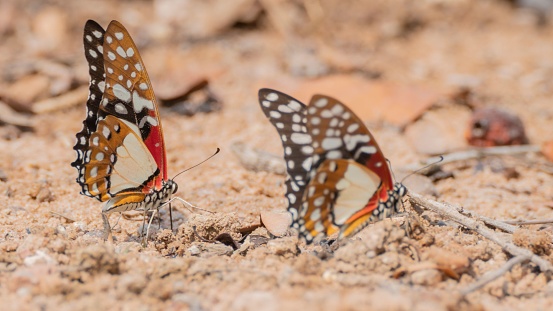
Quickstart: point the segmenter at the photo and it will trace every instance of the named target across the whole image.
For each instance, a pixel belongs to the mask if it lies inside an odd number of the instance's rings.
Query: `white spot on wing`
[[[332,137],[328,137],[323,139],[321,147],[327,150],[334,149],[336,149],[342,146],[342,142],[341,138]]]
[[[106,126],[104,126],[102,130],[102,133],[103,135],[106,139],[109,138],[110,132],[109,128]]]
[[[376,147],[372,146],[363,146],[357,150],[354,156],[356,158],[358,158],[359,157],[361,153],[369,154],[373,154],[377,152],[377,151]]]
[[[337,104],[335,106],[331,108],[331,110],[334,115],[338,115],[342,113],[344,110],[344,109],[341,105]]]
[[[126,58],[127,56],[125,50],[120,46],[119,45],[116,49],[116,51],[121,57]]]
[[[97,58],[98,55],[97,52],[91,49],[89,49],[89,53],[93,58]]]
[[[313,160],[311,157],[309,157],[305,159],[302,164],[302,168],[306,171],[312,170],[311,169],[311,168]]]
[[[99,31],[95,30],[93,31],[92,32],[92,33],[95,37],[99,39],[100,38],[102,37],[102,33]]]
[[[108,50],[108,54],[107,54],[109,59],[112,61],[114,61],[116,58],[115,54],[113,52],[109,51]]]
[[[321,98],[313,104],[315,105],[315,106],[319,108],[325,107],[328,103],[328,100],[325,98]]]
[[[324,204],[325,198],[321,196],[313,200],[313,204],[317,207],[318,207],[322,206],[323,202]]]
[[[348,133],[352,133],[358,129],[359,127],[360,126],[356,123],[354,123],[352,124],[347,127],[347,131]]]
[[[354,135],[346,135],[348,134],[344,135],[344,140],[346,144],[346,148],[350,151],[354,149],[357,144],[363,143],[367,143],[370,141],[370,137],[367,135],[362,134]]]
[[[143,128],[146,122],[150,123],[151,125],[156,126],[158,125],[158,123],[156,119],[150,116],[146,116],[142,118],[139,123],[139,128]]]
[[[337,150],[330,150],[326,155],[327,158],[330,159],[337,159],[342,158],[342,154],[341,151]]]
[[[290,139],[296,144],[300,144],[304,145],[305,144],[310,144],[312,141],[311,136],[307,134],[303,133],[292,133]]]
[[[136,90],[134,90],[132,95],[133,105],[134,111],[137,113],[141,112],[144,109],[142,108],[146,108],[153,111],[154,107],[153,101],[144,98],[140,96]]]
[[[147,83],[146,83],[143,82],[139,84],[139,88],[142,90],[147,90],[148,88],[148,87]]]
[[[301,110],[303,105],[296,101],[293,100],[288,103],[288,106],[295,111],[299,111]]]
[[[285,113],[291,113],[294,111],[291,108],[285,105],[279,105],[278,108],[279,111]]]
[[[274,101],[278,100],[279,97],[278,94],[274,93],[270,93],[266,95],[266,99],[270,101]]]
[[[270,113],[269,113],[271,118],[275,118],[277,119],[281,117],[281,113],[280,113],[277,111],[270,111]]]
[[[131,98],[131,94],[130,93],[126,88],[119,84],[115,84],[112,89],[115,96],[119,99],[124,102],[130,102]]]
[[[134,51],[132,47],[129,47],[126,52],[126,53],[128,57],[132,57],[134,55]]]
[[[123,33],[121,32],[117,32],[114,34],[115,36],[118,40],[122,40],[124,37]]]
[[[120,103],[116,103],[118,104],[115,104],[115,111],[118,113],[123,114],[127,114],[128,112],[127,108],[125,107],[126,106]]]

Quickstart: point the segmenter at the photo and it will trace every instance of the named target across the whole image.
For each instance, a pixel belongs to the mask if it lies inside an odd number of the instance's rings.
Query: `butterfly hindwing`
[[[304,207],[301,213],[301,218],[304,222],[300,232],[304,234],[307,240],[319,235],[332,235],[340,231],[344,237],[352,234],[350,228],[361,229],[363,225],[368,222],[374,209],[378,207],[379,195],[375,195],[383,190],[381,177],[366,167],[350,159],[330,159],[323,162],[316,170],[315,176],[311,180],[304,194]]]

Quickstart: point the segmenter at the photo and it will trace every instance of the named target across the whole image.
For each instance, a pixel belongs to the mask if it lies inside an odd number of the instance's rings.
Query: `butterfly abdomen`
[[[153,190],[149,193],[137,193],[135,192],[127,194],[121,194],[109,200],[103,208],[102,212],[107,214],[115,212],[121,212],[133,210],[144,210],[144,211],[156,209],[161,205],[171,199],[172,194],[176,193],[177,189],[176,183],[169,179],[160,190]]]

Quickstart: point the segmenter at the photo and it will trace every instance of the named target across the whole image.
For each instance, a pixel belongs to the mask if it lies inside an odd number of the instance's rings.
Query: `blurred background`
[[[82,29],[87,19],[94,19],[105,27],[114,19],[124,24],[136,42],[150,74],[156,94],[163,105],[185,115],[228,109],[256,111],[256,92],[261,86],[279,89],[307,102],[313,93],[324,93],[341,99],[369,123],[393,125],[403,131],[418,151],[427,154],[437,154],[464,148],[469,144],[484,146],[526,142],[543,143],[553,139],[552,123],[553,28],[549,18],[553,0],[433,0],[349,1],[327,0],[206,0],[97,1],[91,2],[5,0],[0,3],[0,90],[1,122],[26,130],[33,127],[31,116],[82,107],[87,95],[88,72],[82,45]],[[475,135],[485,136],[480,127],[502,117],[507,112],[503,133],[508,137],[501,142],[475,142]],[[490,106],[500,107],[501,111],[484,116],[482,123],[472,115],[477,109]],[[510,117],[516,119],[515,134],[511,133]],[[431,121],[414,126],[421,118]],[[437,136],[430,142],[426,139],[429,135]],[[440,122],[453,118],[458,122]]]

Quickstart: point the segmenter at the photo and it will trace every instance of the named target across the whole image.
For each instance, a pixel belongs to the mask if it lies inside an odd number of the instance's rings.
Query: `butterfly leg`
[[[147,218],[147,211],[145,208],[143,218],[143,222],[140,228],[140,234],[142,238],[141,239],[141,243],[143,247],[146,247],[146,239],[144,231],[145,225],[145,221]],[[149,225],[146,231],[148,232],[149,230]]]
[[[170,202],[169,204],[169,210],[170,222],[170,226],[172,233],[173,231],[173,227],[172,212],[172,207]]]
[[[145,241],[144,245],[145,244],[146,245],[149,235],[149,232],[151,224],[156,214],[156,210],[153,210],[152,216],[151,216],[149,221],[148,224],[146,232]]]
[[[103,235],[104,241],[108,241],[113,242],[113,237],[111,233],[111,228],[109,223],[108,214],[102,212],[102,216],[104,227],[104,231]]]
[[[162,220],[161,219],[161,215],[159,210],[159,206],[157,209],[158,223],[158,230],[161,229],[161,224]]]

